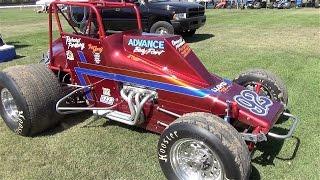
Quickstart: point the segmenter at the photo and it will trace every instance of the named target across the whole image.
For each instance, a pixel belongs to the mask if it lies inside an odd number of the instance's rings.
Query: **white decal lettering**
[[[172,40],[171,42],[174,47],[175,45],[176,50],[177,49],[181,47],[185,44],[185,40],[181,37],[177,40]]]
[[[149,55],[147,54],[156,55],[160,55],[164,52],[166,51],[162,50],[157,50],[153,48],[149,48],[149,49],[138,47],[134,47],[136,48],[132,51],[135,53],[140,53],[142,55]]]
[[[211,89],[213,92],[226,92],[229,88],[230,87],[227,82],[224,82],[224,81],[220,83]]]
[[[80,48],[82,51],[85,47],[85,44],[81,42],[81,38],[75,38],[68,36],[66,36],[66,44],[68,48],[68,49],[73,48]]]
[[[170,138],[167,136],[164,137],[160,145],[162,147],[160,148],[159,149],[158,158],[163,161],[167,162],[167,156],[168,158],[167,151],[168,146],[167,145],[175,139],[178,138],[178,134],[177,131],[173,131],[175,132],[169,134]]]
[[[114,98],[110,96],[102,95],[101,94],[100,101],[101,102],[109,105],[113,105],[114,103]]]

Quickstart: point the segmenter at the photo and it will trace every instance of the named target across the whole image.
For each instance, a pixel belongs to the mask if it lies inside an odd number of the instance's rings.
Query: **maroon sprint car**
[[[248,179],[251,170],[250,155],[256,144],[270,137],[285,139],[291,137],[298,123],[298,119],[285,111],[288,99],[287,91],[282,81],[270,72],[259,69],[246,71],[233,80],[224,79],[208,71],[181,36],[149,34],[142,32],[139,10],[134,4],[100,1],[76,2],[54,1],[49,8],[49,40],[50,44],[48,56],[43,64],[10,67],[0,72],[0,113],[7,126],[16,133],[25,136],[32,136],[54,126],[62,120],[65,114],[71,114],[83,111],[92,111],[94,115],[134,126],[139,126],[153,132],[161,134],[158,146],[158,157],[162,169],[167,179]],[[107,8],[133,10],[136,14],[136,30],[121,32],[113,32],[108,29],[108,20],[101,15]],[[285,116],[293,122],[287,134],[280,135],[270,131],[279,118]],[[53,29],[55,23],[57,29]]]

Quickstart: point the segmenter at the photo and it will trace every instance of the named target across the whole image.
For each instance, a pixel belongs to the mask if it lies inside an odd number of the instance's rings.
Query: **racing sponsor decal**
[[[114,99],[115,98],[111,97],[111,90],[108,88],[102,88],[102,92],[103,92],[100,98],[100,102],[104,103],[108,105],[113,105],[114,103]]]
[[[269,111],[269,107],[273,105],[273,103],[268,97],[264,96],[259,96],[256,92],[249,90],[245,90],[241,91],[240,95],[235,96],[234,99],[237,103],[243,107],[247,108],[251,112],[257,115],[261,116],[265,116],[267,115]]]
[[[103,95],[110,96],[111,96],[111,92],[109,88],[103,88],[102,87]]]
[[[222,82],[210,89],[214,92],[218,92],[223,93],[227,92],[230,88],[230,86],[231,82],[227,81],[222,81]]]
[[[69,60],[73,61],[74,60],[74,56],[72,52],[73,51],[67,50],[66,52],[66,56],[67,60]]]
[[[90,44],[88,46],[89,50],[91,50],[93,54],[94,58],[94,62],[97,64],[100,64],[101,60],[101,54],[103,50],[103,49],[102,47],[98,47],[94,45]]]
[[[100,101],[101,102],[108,105],[113,105],[114,103],[114,98],[110,96],[102,95],[101,94]]]
[[[177,133],[177,131],[173,131],[175,132],[171,133],[163,138],[161,143],[160,146],[158,156],[159,160],[161,160],[165,162],[169,161],[168,160],[168,155],[166,154],[170,153],[166,151],[168,151],[167,148],[170,142],[174,140],[179,137]]]
[[[179,52],[183,57],[185,57],[189,54],[191,50],[187,43],[185,41],[181,36],[178,40],[172,40],[171,43]]]
[[[66,44],[69,50],[71,48],[76,48],[76,49],[80,48],[82,51],[85,47],[85,44],[81,42],[81,38],[76,38],[68,36],[65,36],[66,40]]]
[[[164,52],[165,46],[164,41],[157,40],[153,40],[135,39],[129,39],[128,44],[130,46],[134,47],[133,53],[138,53],[142,55],[160,55],[165,52],[165,50]]]

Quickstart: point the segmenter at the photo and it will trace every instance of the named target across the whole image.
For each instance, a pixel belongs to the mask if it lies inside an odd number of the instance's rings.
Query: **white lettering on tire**
[[[18,125],[17,129],[14,130],[15,133],[20,134],[22,133],[23,128],[23,124],[24,124],[23,120],[25,120],[25,117],[23,115],[23,111],[19,111],[18,116],[19,120],[18,118]]]
[[[159,160],[163,160],[163,161],[167,162],[168,158],[167,151],[168,146],[171,142],[179,137],[177,131],[175,131],[171,133],[163,138],[162,142],[161,142],[159,151],[158,156]]]

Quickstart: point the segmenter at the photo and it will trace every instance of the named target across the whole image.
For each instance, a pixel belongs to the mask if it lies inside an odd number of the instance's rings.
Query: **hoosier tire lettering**
[[[159,152],[158,154],[159,160],[162,160],[166,162],[168,161],[167,148],[170,143],[171,142],[179,137],[177,131],[173,131],[175,132],[171,133],[163,138],[163,140],[160,144]]]
[[[18,128],[14,130],[15,133],[20,134],[22,133],[23,127],[23,121],[20,119],[19,118],[18,124]]]
[[[24,125],[23,127],[23,123],[24,124],[23,120],[25,120],[24,116],[23,115],[23,111],[20,111],[19,114],[18,126],[17,129],[14,130],[15,133],[20,134],[22,133]]]

